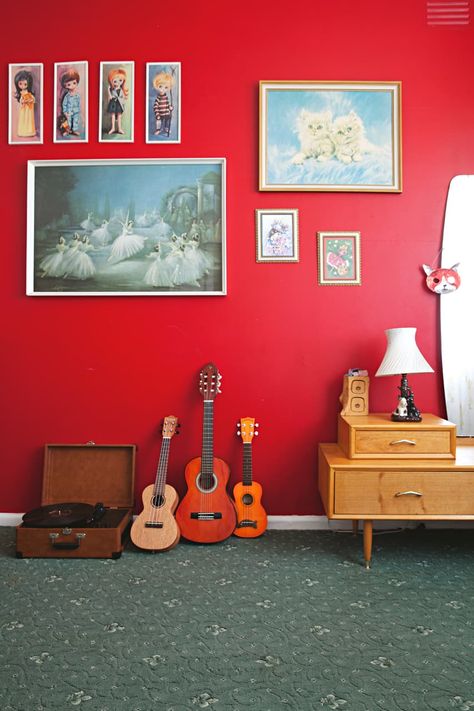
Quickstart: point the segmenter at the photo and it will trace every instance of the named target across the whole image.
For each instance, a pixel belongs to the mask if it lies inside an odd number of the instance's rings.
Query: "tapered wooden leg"
[[[356,519],[352,521],[352,527],[353,535],[357,535],[358,531],[358,527],[359,521]]]
[[[364,520],[363,539],[363,545],[365,565],[366,569],[370,569],[371,558],[372,544],[373,528],[373,524],[371,520]]]

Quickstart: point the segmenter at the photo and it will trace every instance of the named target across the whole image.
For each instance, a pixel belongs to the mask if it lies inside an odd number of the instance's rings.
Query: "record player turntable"
[[[18,557],[118,558],[122,553],[132,519],[135,457],[136,446],[132,445],[45,445],[42,496],[42,506],[26,513],[16,531]]]

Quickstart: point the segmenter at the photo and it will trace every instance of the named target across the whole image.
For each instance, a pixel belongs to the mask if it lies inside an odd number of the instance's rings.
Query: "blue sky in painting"
[[[134,200],[137,213],[159,207],[161,197],[170,190],[183,186],[195,186],[198,179],[212,171],[221,174],[221,166],[216,164],[185,164],[118,165],[69,166],[65,169],[72,171],[78,182],[70,195],[73,200],[76,195],[81,197],[83,203],[92,205],[97,198],[101,199],[107,194],[110,199],[112,214],[114,210],[128,209],[129,201]]]
[[[292,90],[272,89],[267,91],[267,180],[268,184],[367,184],[390,185],[392,181],[392,95],[390,91]],[[333,119],[347,115],[351,111],[355,111],[364,124],[365,136],[368,142],[368,149],[364,154],[362,161],[346,165],[336,159],[322,163],[312,159],[307,160],[301,165],[295,165],[290,161],[301,148],[297,132],[297,118],[303,109],[313,112],[330,111]]]

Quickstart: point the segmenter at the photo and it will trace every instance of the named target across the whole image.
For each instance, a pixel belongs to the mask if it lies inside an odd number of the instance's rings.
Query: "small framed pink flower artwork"
[[[256,262],[299,262],[298,209],[258,209],[255,211],[256,217],[256,243],[257,249]]]
[[[320,285],[361,285],[360,233],[361,232],[317,232],[318,246],[318,281]]]

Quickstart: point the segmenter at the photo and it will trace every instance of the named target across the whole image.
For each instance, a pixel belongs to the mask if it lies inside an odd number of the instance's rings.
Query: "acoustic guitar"
[[[132,524],[130,535],[132,541],[138,548],[154,551],[166,551],[176,546],[180,538],[180,531],[173,514],[178,504],[178,496],[176,490],[166,482],[170,444],[172,438],[176,432],[178,425],[177,417],[169,416],[165,418],[162,430],[162,443],[155,482],[145,488],[142,495],[143,509]]]
[[[234,505],[226,490],[230,474],[229,466],[221,459],[214,457],[213,432],[214,424],[214,401],[220,390],[221,376],[213,363],[207,363],[200,372],[199,389],[204,401],[202,451],[202,456],[192,459],[186,466],[185,473],[187,492],[177,508],[176,517],[183,537],[191,541],[201,543],[216,543],[224,540],[232,534],[236,524],[236,514]]]
[[[238,427],[238,433],[243,442],[243,481],[238,483],[234,487],[233,492],[237,513],[237,525],[234,531],[235,536],[250,538],[258,537],[263,534],[267,527],[267,515],[261,503],[262,493],[262,485],[252,480],[252,441],[254,436],[258,435],[258,423],[255,423],[255,418],[241,418]]]

